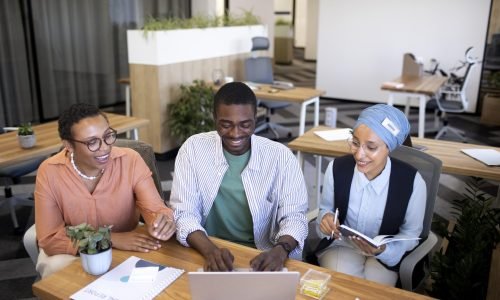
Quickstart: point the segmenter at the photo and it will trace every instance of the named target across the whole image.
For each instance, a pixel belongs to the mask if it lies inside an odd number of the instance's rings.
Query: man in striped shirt
[[[175,163],[175,172],[170,201],[174,208],[174,216],[177,227],[177,238],[181,244],[195,248],[205,259],[204,270],[209,271],[227,271],[233,269],[233,256],[228,249],[219,248],[208,239],[207,235],[214,236],[259,249],[263,251],[249,262],[253,270],[281,270],[287,257],[301,259],[302,251],[308,228],[305,214],[307,210],[307,192],[302,172],[295,157],[289,149],[281,144],[259,136],[254,135],[256,120],[256,96],[246,84],[239,82],[232,82],[221,87],[214,97],[214,117],[217,131],[203,133],[191,136],[180,148]]]

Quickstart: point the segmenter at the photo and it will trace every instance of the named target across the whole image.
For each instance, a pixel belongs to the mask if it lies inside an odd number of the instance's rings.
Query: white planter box
[[[203,59],[246,53],[250,52],[251,48],[251,38],[255,36],[267,36],[267,28],[263,25],[255,25],[251,26],[218,27],[208,28],[181,29],[161,31],[149,31],[146,37],[143,30],[127,30],[128,56],[130,64],[158,65],[163,65]]]

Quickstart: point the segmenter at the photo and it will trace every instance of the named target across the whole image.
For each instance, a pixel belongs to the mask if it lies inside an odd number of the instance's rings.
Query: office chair
[[[33,207],[34,203],[32,193],[14,195],[12,192],[12,186],[19,183],[21,177],[35,171],[41,163],[47,157],[38,157],[0,169],[0,178],[2,179],[4,186],[4,196],[0,196],[0,207],[3,206],[8,205],[13,225],[15,230],[19,230],[19,224],[16,213],[16,206],[20,205]],[[0,128],[0,134],[6,132],[5,128]],[[13,126],[8,129],[17,130]]]
[[[156,162],[154,151],[151,145],[141,141],[121,139],[117,139],[114,145],[119,147],[123,147],[130,148],[134,150],[139,153],[144,160],[151,171],[153,180],[158,191],[162,199],[164,199],[163,190],[162,190],[160,177]],[[27,252],[35,266],[37,262],[39,251],[36,238],[36,231],[34,223],[24,234],[23,239],[23,244]]]
[[[406,162],[416,168],[426,183],[427,194],[425,211],[422,231],[420,235],[421,240],[418,245],[405,256],[401,260],[399,271],[399,280],[398,284],[405,290],[414,291],[423,284],[430,274],[431,252],[437,244],[438,240],[437,236],[430,230],[431,226],[435,202],[439,185],[439,180],[441,172],[442,162],[438,159],[426,153],[410,147],[405,146],[401,146],[390,153],[390,156]],[[316,263],[314,251],[321,240],[317,232],[316,226],[317,210],[307,216],[309,221],[309,233],[304,246],[304,260],[311,263]]]
[[[442,162],[438,159],[425,152],[405,146],[401,146],[390,153],[390,156],[406,162],[416,168],[426,183],[427,195],[425,212],[422,231],[420,235],[421,240],[418,245],[405,256],[401,261],[399,272],[399,278],[401,286],[404,290],[414,291],[423,284],[430,274],[431,252],[437,244],[438,238],[431,230],[431,226],[433,215],[435,202],[439,185],[439,181],[441,173]]]
[[[471,56],[472,46],[466,50],[465,56],[465,60],[460,68],[465,67],[465,72],[463,76],[459,77],[452,73],[448,81],[440,90],[437,96],[428,102],[427,107],[434,108],[444,126],[438,131],[434,139],[438,139],[449,132],[453,133],[459,137],[464,142],[466,141],[465,132],[449,125],[447,114],[450,113],[461,113],[466,111],[468,107],[468,101],[466,93],[471,72],[475,67],[479,61]]]
[[[245,60],[245,80],[253,83],[274,85],[272,58],[267,56],[257,57],[256,55],[256,51],[265,51],[269,49],[269,41],[267,37],[252,37],[252,43],[251,56]],[[290,129],[275,123],[270,122],[270,119],[275,110],[284,108],[290,106],[290,103],[278,101],[265,101],[259,100],[258,105],[266,109],[265,123],[260,125],[256,126],[255,133],[270,129],[277,139],[280,137],[277,128],[286,132],[289,138],[293,135]]]

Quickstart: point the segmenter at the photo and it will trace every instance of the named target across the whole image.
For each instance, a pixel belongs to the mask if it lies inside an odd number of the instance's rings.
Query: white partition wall
[[[390,0],[319,0],[317,79],[316,87],[326,91],[326,97],[375,102],[385,102],[388,94],[380,89],[381,83],[396,78],[401,74],[403,53],[410,52],[421,58],[427,66],[431,57],[439,60],[443,69],[448,70],[457,64],[459,60],[463,60],[465,50],[470,46],[474,46],[474,55],[482,59],[485,47],[490,5],[491,0],[426,0],[412,1]],[[478,93],[481,67],[475,69],[472,75],[468,94],[470,103],[469,111],[475,111]],[[401,99],[396,99],[396,103],[403,103]]]

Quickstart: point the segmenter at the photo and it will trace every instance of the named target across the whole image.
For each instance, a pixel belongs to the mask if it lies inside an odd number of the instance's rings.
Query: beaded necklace
[[[87,180],[94,180],[98,178],[102,173],[103,175],[104,169],[101,169],[101,173],[95,176],[88,176],[82,173],[77,167],[74,161],[74,153],[73,151],[70,155],[70,157],[71,163],[74,169],[80,177],[81,177]]]

